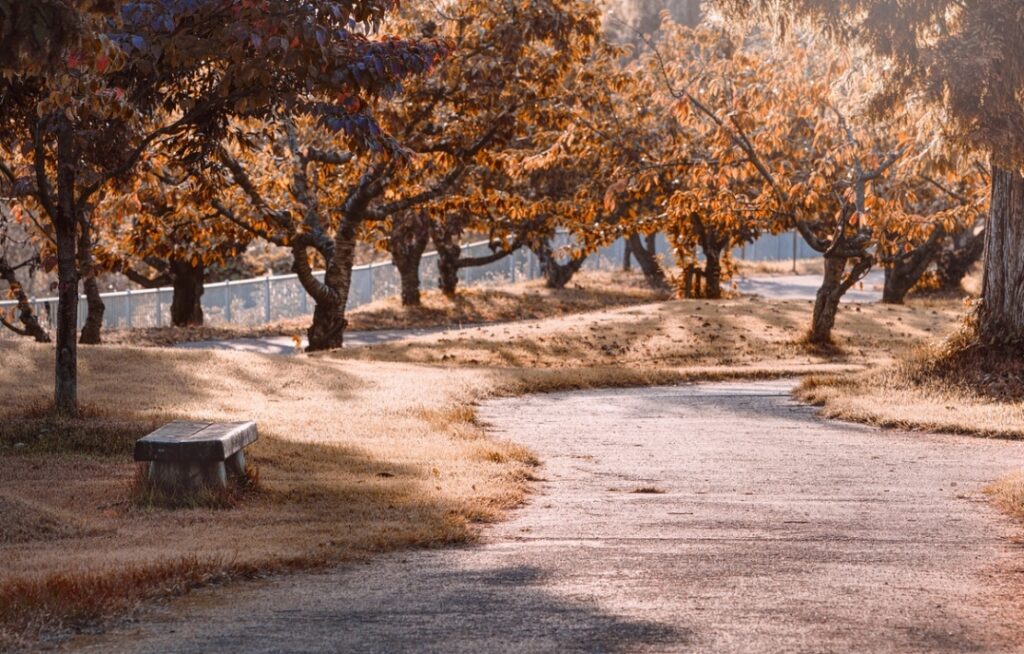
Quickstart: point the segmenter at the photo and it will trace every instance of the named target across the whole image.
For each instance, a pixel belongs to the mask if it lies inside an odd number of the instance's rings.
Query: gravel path
[[[498,435],[532,446],[544,461],[537,495],[508,521],[488,529],[481,546],[381,556],[370,564],[197,592],[107,636],[72,643],[81,650],[99,652],[765,652],[1017,652],[1024,611],[1020,590],[1024,551],[1013,539],[1019,529],[985,503],[981,488],[1024,460],[1024,443],[890,432],[822,421],[788,398],[789,382],[767,382],[552,394],[491,402],[480,411]]]

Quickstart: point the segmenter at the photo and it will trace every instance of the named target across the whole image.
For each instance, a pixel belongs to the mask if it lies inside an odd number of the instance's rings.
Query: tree
[[[892,304],[902,304],[907,293],[919,283],[927,270],[937,261],[946,243],[951,244],[971,231],[987,207],[985,176],[977,161],[966,159],[959,163],[922,152],[911,163],[910,169],[903,171],[905,182],[897,199],[903,204],[907,219],[921,228],[907,231],[905,221],[897,227],[896,233],[883,240],[884,246],[879,252],[879,257],[885,268],[882,302]],[[962,277],[955,282],[958,287]]]
[[[894,119],[885,124],[874,123],[858,110],[858,101],[873,92],[870,72],[863,60],[852,54],[832,51],[825,55],[797,39],[774,46],[752,33],[739,49],[700,46],[722,36],[695,34],[698,51],[712,52],[697,73],[667,62],[655,51],[656,66],[665,70],[681,121],[696,117],[712,128],[703,139],[716,154],[709,159],[717,170],[718,186],[735,177],[746,180],[760,179],[760,191],[729,194],[710,206],[724,213],[723,218],[750,211],[762,217],[765,231],[795,230],[825,259],[825,274],[817,295],[807,340],[814,345],[829,345],[841,297],[868,273],[875,261],[875,250],[888,234],[901,234],[912,222],[898,199],[901,189],[892,179],[894,168],[911,148],[916,135],[911,126]],[[687,207],[696,210],[710,205],[698,201]],[[673,49],[679,52],[693,51],[694,45]]]
[[[355,139],[375,138],[379,131],[362,97],[396,92],[399,78],[427,69],[443,49],[439,44],[370,38],[352,29],[361,25],[370,32],[392,5],[386,0],[344,3],[321,0],[297,4],[288,0],[218,0],[202,2],[168,0],[164,2],[111,2],[112,16],[95,14],[58,2],[77,22],[76,36],[53,43],[57,65],[24,67],[16,60],[0,60],[0,149],[14,158],[0,163],[1,179],[46,216],[45,229],[55,245],[58,275],[55,400],[58,412],[77,412],[77,359],[76,326],[79,280],[90,269],[91,210],[101,191],[131,175],[140,158],[159,142],[166,142],[183,162],[200,162],[210,153],[212,143],[224,135],[229,115],[264,117],[281,105],[293,105],[334,131],[342,131]],[[29,41],[21,33],[35,23],[18,20],[13,24],[20,44]]]
[[[38,249],[27,238],[19,239],[14,235],[15,228],[13,218],[0,204],[0,279],[6,284],[9,296],[17,301],[17,306],[13,313],[13,318],[0,309],[0,325],[21,336],[31,337],[38,342],[47,343],[51,341],[49,334],[42,328],[35,313],[22,283],[18,276],[20,271],[27,271],[30,276],[40,264]],[[14,321],[21,322],[20,328]],[[20,256],[12,261],[12,256]]]
[[[1024,105],[1019,101],[1024,89],[1024,15],[1017,0],[922,0],[915,2],[890,0],[726,0],[721,3],[732,10],[747,11],[753,7],[774,13],[784,25],[793,16],[805,16],[826,27],[836,38],[863,43],[889,64],[880,74],[886,83],[874,100],[876,113],[883,114],[908,98],[922,97],[943,112],[943,121],[933,131],[946,131],[965,148],[978,150],[991,160],[991,198],[988,222],[985,231],[985,259],[977,335],[981,343],[996,345],[1024,343],[1024,294],[1019,280],[1024,279],[1024,219]]]

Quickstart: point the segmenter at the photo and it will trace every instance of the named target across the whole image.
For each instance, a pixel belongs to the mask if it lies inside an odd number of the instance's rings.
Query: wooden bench
[[[158,488],[171,493],[193,492],[206,488],[226,488],[229,473],[238,480],[246,479],[244,448],[258,439],[257,425],[253,422],[218,423],[187,421],[173,421],[135,442],[134,459],[138,462],[149,462],[149,477]]]

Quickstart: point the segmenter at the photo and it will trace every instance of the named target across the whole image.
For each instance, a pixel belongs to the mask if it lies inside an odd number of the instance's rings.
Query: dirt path
[[[480,411],[498,434],[532,446],[545,462],[537,495],[510,520],[487,530],[482,546],[384,556],[367,565],[199,592],[109,636],[72,644],[87,651],[190,652],[553,652],[576,651],[741,652],[1014,652],[1024,616],[1020,588],[1024,551],[1012,538],[1020,530],[985,504],[980,488],[1024,460],[1024,443],[888,432],[822,421],[787,397],[788,383],[773,382],[555,394],[491,402]]]

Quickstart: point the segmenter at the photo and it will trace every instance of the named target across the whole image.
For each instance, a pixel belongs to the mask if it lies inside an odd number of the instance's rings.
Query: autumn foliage
[[[454,295],[461,268],[494,262],[523,247],[537,254],[550,287],[563,287],[595,249],[624,237],[649,283],[687,297],[719,298],[729,293],[733,250],[764,235],[794,231],[824,259],[825,275],[804,338],[816,345],[830,345],[840,299],[874,267],[886,269],[886,301],[901,302],[911,289],[976,257],[990,186],[1015,189],[1020,161],[1020,63],[1011,57],[1001,69],[978,43],[977,29],[998,23],[999,11],[946,2],[725,0],[702,20],[698,2],[684,0],[659,16],[651,3],[637,2],[622,20],[588,0],[457,0],[443,4],[413,1],[164,0],[157,2],[41,2],[33,8],[0,0],[0,195],[11,216],[34,235],[39,256],[30,264],[58,272],[57,405],[73,411],[78,290],[86,290],[89,316],[82,342],[98,342],[103,308],[95,279],[115,271],[142,285],[175,286],[174,324],[201,324],[202,279],[208,266],[225,266],[256,241],[282,247],[315,308],[308,334],[310,350],[341,347],[355,250],[364,243],[387,252],[401,272],[405,304],[419,302],[419,261],[431,242],[438,253],[440,286]],[[465,257],[459,245],[470,236],[490,238],[491,256]],[[656,258],[648,240],[659,232],[669,238],[675,260]],[[772,29],[728,16],[755,10],[774,21]],[[551,244],[558,233],[569,233],[573,246],[556,250]],[[20,288],[16,268],[4,277],[15,296]],[[993,291],[989,306],[1013,299]],[[901,33],[884,17],[911,26]]]

